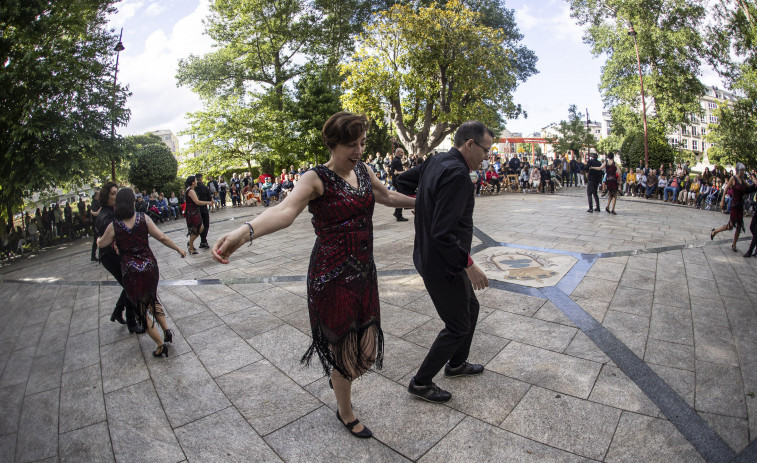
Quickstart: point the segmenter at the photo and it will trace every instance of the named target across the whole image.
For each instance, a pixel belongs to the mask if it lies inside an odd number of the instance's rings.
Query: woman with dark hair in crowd
[[[334,390],[338,407],[337,418],[356,437],[367,438],[373,435],[356,417],[350,400],[352,382],[375,365],[380,369],[383,356],[383,335],[381,330],[376,267],[373,258],[373,232],[372,219],[375,202],[394,208],[413,208],[416,199],[388,190],[361,160],[365,146],[369,122],[365,116],[340,111],[330,117],[322,129],[322,138],[331,155],[326,164],[316,166],[303,175],[295,188],[278,206],[268,209],[253,220],[220,238],[213,248],[213,258],[227,264],[229,256],[245,243],[290,226],[306,206],[313,215],[312,221],[317,237],[311,258],[307,282],[308,302],[313,342],[301,360],[306,364],[317,354]]]
[[[598,170],[605,170],[605,183],[608,194],[607,204],[605,208],[606,212],[616,215],[615,209],[618,193],[618,185],[617,166],[614,161],[614,154],[609,152],[605,161],[599,167],[589,167],[589,169]],[[609,208],[611,204],[613,208]]]
[[[148,235],[153,237],[164,245],[178,252],[183,259],[187,253],[179,248],[173,241],[160,231],[151,219],[144,214],[135,212],[135,196],[131,188],[123,188],[116,194],[115,203],[114,220],[105,230],[102,237],[97,240],[100,248],[109,246],[115,242],[121,255],[121,266],[126,294],[131,304],[135,307],[140,322],[158,347],[153,353],[154,357],[168,356],[168,347],[163,343],[172,341],[173,333],[167,326],[162,306],[157,297],[157,287],[159,279],[159,271],[157,261],[149,246]],[[155,327],[156,320],[164,332],[162,340]],[[148,321],[148,308],[154,318]]]
[[[189,254],[198,254],[193,244],[195,240],[203,230],[203,223],[199,207],[205,205],[210,205],[213,201],[200,201],[195,190],[197,183],[195,176],[189,176],[186,180],[185,184],[186,188],[186,195],[185,216],[188,229],[189,242],[187,244]]]
[[[117,183],[111,182],[106,182],[101,189],[98,200],[101,206],[96,221],[96,228],[99,238],[113,221],[116,196],[118,189]],[[141,333],[145,330],[137,324],[135,316],[134,307],[129,301],[127,297],[126,292],[122,290],[113,312],[110,318],[111,322],[117,321],[122,324],[126,324],[130,333]],[[121,259],[113,247],[99,247],[99,259],[101,263],[123,288],[124,287],[123,276],[121,268]],[[126,320],[123,319],[124,309],[126,312]]]
[[[736,174],[730,178],[723,191],[732,190],[730,213],[730,221],[725,225],[717,229],[712,229],[711,234],[711,240],[720,232],[727,230],[735,229],[732,246],[732,251],[737,252],[736,244],[742,229],[744,228],[743,221],[743,215],[744,197],[748,192],[749,187],[744,176],[746,169],[743,163],[736,163]],[[720,204],[721,210],[723,209],[725,198],[723,194]]]

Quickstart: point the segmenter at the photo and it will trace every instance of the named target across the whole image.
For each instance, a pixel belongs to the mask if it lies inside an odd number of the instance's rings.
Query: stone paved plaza
[[[386,350],[384,368],[355,382],[353,400],[357,416],[374,431],[374,440],[356,440],[335,420],[335,400],[319,365],[303,368],[298,361],[310,342],[305,276],[314,236],[307,211],[289,229],[240,249],[228,266],[215,263],[207,250],[184,259],[153,241],[163,277],[158,291],[175,335],[169,358],[153,359],[154,343],[145,335],[129,335],[125,326],[108,321],[119,290],[103,267],[89,261],[89,242],[84,240],[0,267],[0,461],[152,462],[267,461],[542,461],[717,462],[757,460],[757,259],[742,258],[750,237],[747,232],[738,254],[730,250],[731,231],[709,240],[709,230],[728,222],[725,214],[620,197],[617,216],[587,212],[584,190],[566,188],[556,195],[510,193],[476,199],[474,257],[488,272],[492,287],[477,293],[482,308],[470,359],[487,367],[482,377],[435,380],[454,397],[442,406],[411,398],[405,389],[442,325],[412,263],[413,225],[394,221],[392,210],[378,205],[374,216],[375,248]],[[262,208],[228,209],[211,215],[210,241],[262,211]],[[160,225],[176,243],[186,242],[183,221]]]

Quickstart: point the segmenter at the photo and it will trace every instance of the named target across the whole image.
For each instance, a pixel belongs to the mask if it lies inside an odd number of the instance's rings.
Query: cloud
[[[526,4],[519,8],[515,9],[516,22],[520,30],[524,32],[533,31],[531,32],[547,33],[551,41],[558,42],[569,41],[575,43],[582,43],[583,30],[570,15],[570,8],[565,2],[553,0],[547,4],[540,7],[533,11],[530,5]]]
[[[153,2],[146,9],[145,13],[150,16],[156,16],[167,10],[168,6],[164,3],[158,2]]]
[[[131,120],[128,126],[119,131],[124,134],[136,134],[159,129],[169,129],[177,134],[187,126],[184,116],[187,112],[197,111],[202,108],[201,100],[190,89],[183,87],[177,89],[176,76],[179,59],[188,57],[190,54],[201,55],[211,50],[212,40],[201,32],[205,29],[201,21],[208,16],[209,8],[207,0],[202,0],[193,11],[177,21],[168,32],[158,29],[152,31],[144,40],[143,52],[137,55],[122,53],[119,69],[119,82],[128,83],[132,96],[127,103],[131,110]]]
[[[115,28],[123,27],[125,23],[136,15],[137,11],[141,9],[145,2],[143,1],[126,0],[116,5],[117,11],[110,20],[110,24]]]

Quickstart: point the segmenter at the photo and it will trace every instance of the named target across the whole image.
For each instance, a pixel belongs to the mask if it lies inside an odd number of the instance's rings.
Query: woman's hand
[[[215,260],[221,263],[225,264],[229,263],[228,257],[246,242],[250,236],[249,232],[249,228],[246,224],[237,229],[222,236],[217,240],[212,250],[212,255]]]
[[[183,249],[179,249],[178,252],[181,256],[183,258],[185,258],[187,254]]]

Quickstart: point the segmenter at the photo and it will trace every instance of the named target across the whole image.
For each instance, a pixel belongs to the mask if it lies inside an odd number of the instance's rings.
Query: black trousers
[[[587,193],[589,208],[592,209],[592,196],[596,204],[596,209],[598,210],[600,208],[598,194],[597,194],[599,183],[590,180],[587,184]]]
[[[221,207],[224,208],[226,207],[226,191],[220,191],[219,193],[220,197]]]
[[[209,214],[207,206],[201,206],[199,209],[202,220],[203,226],[204,224],[203,230],[200,235],[201,243],[207,243],[207,236],[209,228]]]
[[[441,319],[445,324],[445,328],[440,332],[415,376],[416,383],[424,385],[431,383],[434,377],[444,366],[448,361],[455,366],[464,363],[468,357],[479,313],[479,304],[470,281],[466,272],[463,271],[454,276],[431,279],[424,279],[424,284]]]
[[[100,254],[100,262],[106,269],[117,281],[123,288],[123,277],[121,268],[120,257],[114,253]],[[126,320],[131,326],[136,320],[134,307],[128,299],[124,290],[122,289],[121,293],[115,307],[126,307]]]

